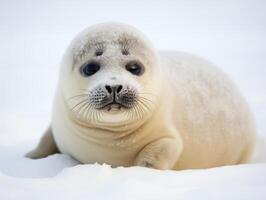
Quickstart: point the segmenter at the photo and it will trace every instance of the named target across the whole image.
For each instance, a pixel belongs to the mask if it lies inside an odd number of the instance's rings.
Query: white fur
[[[127,25],[114,23],[105,23],[88,28],[74,39],[63,58],[60,75],[60,79],[54,105],[52,124],[52,129],[56,144],[61,152],[69,154],[83,163],[106,163],[116,166],[126,166],[137,165],[163,169],[173,169],[204,168],[245,162],[249,157],[254,146],[255,130],[253,120],[247,104],[231,80],[220,70],[212,64],[203,59],[189,54],[178,52],[157,52],[148,40],[137,30]],[[67,99],[77,94],[80,89],[90,90],[102,84],[114,84],[130,85],[152,102],[147,104],[140,115],[129,119],[126,111],[111,113],[100,113],[96,121],[84,118],[80,115],[71,112],[71,104]],[[80,77],[79,67],[88,60],[94,57],[93,50],[103,40],[106,47],[103,55],[100,59],[103,64],[101,71],[89,78]],[[124,68],[124,63],[131,59],[138,59],[145,65],[145,73],[139,77],[129,74]],[[121,55],[120,39],[124,37],[131,40],[131,53],[127,56]]]

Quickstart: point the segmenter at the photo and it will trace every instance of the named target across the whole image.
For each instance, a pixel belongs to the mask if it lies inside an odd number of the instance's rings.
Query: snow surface
[[[173,1],[169,0],[157,1],[124,1],[120,0],[110,1],[49,1],[0,1],[0,200],[15,199],[154,199],[266,199],[266,61],[265,57],[266,49],[266,2],[257,0],[233,1],[226,0],[220,1]],[[31,160],[22,156],[35,146],[39,138],[49,123],[53,97],[58,74],[58,66],[65,48],[76,34],[87,26],[104,21],[118,21],[128,23],[137,27],[147,35],[158,49],[172,49],[186,51],[200,55],[214,62],[230,75],[240,88],[250,105],[257,123],[259,138],[258,147],[252,163],[243,165],[222,167],[204,170],[162,171],[137,167],[125,168],[112,168],[107,165],[81,165],[67,155],[58,154],[39,160]]]

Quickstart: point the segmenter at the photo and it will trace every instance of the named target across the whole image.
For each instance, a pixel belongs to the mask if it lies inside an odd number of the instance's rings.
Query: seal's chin
[[[101,118],[99,119],[102,123],[111,124],[109,123],[120,124],[125,124],[123,123],[128,122],[128,112],[127,114],[128,108],[124,108],[124,107],[118,104],[113,104],[105,107],[101,110]]]
[[[101,115],[101,122],[109,124],[112,123],[118,124],[122,124],[126,122],[128,122],[128,112],[130,108],[125,106],[125,105],[115,102],[112,102],[98,109],[99,110],[100,110],[102,114]]]

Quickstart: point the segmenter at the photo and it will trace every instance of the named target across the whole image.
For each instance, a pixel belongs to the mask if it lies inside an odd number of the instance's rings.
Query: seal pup
[[[72,41],[65,54],[62,61],[59,81],[55,98],[51,125],[41,139],[36,149],[28,153],[26,157],[35,158],[41,158],[57,152],[67,153],[82,163],[106,163],[112,166],[132,166],[136,165],[160,169],[182,169],[205,168],[242,163],[247,161],[250,156],[254,146],[255,136],[255,128],[251,113],[243,97],[227,75],[211,63],[194,55],[180,52],[158,52],[144,35],[134,28],[128,25],[117,23],[104,23],[90,27],[82,32]]]

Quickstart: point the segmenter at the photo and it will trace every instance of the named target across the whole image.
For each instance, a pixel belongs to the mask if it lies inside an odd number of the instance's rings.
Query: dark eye
[[[95,56],[101,56],[103,53],[104,52],[99,50],[95,52]]]
[[[89,62],[91,63],[84,64],[82,67],[81,65],[80,72],[83,76],[90,76],[94,74],[100,69],[100,65],[98,63],[94,62]]]
[[[126,70],[135,75],[139,76],[143,74],[144,72],[144,68],[140,63],[136,62],[131,62],[126,65]]]

